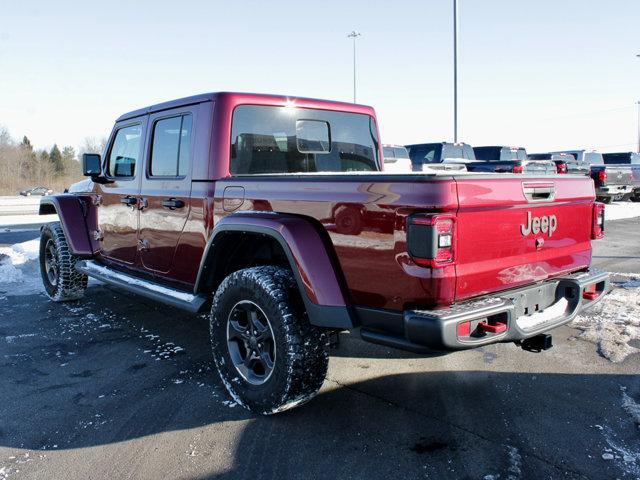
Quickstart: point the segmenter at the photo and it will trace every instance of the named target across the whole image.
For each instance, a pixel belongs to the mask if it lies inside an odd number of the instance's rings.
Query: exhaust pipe
[[[552,342],[552,336],[548,334],[540,334],[529,338],[525,339],[519,342],[516,342],[523,350],[536,353],[551,349],[553,345]]]

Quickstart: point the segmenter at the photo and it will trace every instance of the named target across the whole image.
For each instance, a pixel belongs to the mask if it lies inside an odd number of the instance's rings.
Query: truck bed
[[[467,173],[452,175],[448,173],[389,174],[329,174],[325,173],[239,176],[216,181],[216,218],[233,213],[220,208],[226,188],[235,186],[244,189],[244,201],[238,210],[256,210],[295,214],[313,218],[332,246],[345,281],[345,287],[354,304],[398,310],[417,305],[427,307],[446,305],[486,293],[509,289],[587,268],[591,258],[591,211],[594,200],[593,184],[589,178],[574,176]],[[429,213],[450,213],[456,215],[457,231],[456,264],[445,268],[433,269],[416,266],[407,252],[406,219],[416,212]],[[552,235],[523,235],[521,229],[531,214],[532,218],[555,216],[557,227]],[[524,191],[533,192],[537,189],[549,190],[549,198],[527,198]]]

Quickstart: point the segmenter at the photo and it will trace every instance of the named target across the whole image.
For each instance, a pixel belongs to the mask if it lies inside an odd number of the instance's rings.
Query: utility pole
[[[356,103],[356,38],[361,36],[361,33],[354,30],[346,36],[353,39],[353,103]]]
[[[454,143],[458,143],[458,87],[457,83],[458,77],[458,61],[457,57],[458,43],[458,0],[453,0],[453,32],[454,36],[453,41],[454,50],[453,54],[454,64],[454,83],[453,87],[454,91]]]

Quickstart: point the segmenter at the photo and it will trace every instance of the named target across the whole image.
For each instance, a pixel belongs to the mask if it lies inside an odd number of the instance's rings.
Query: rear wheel
[[[234,400],[254,413],[271,414],[280,412],[308,401],[318,392],[325,378],[328,366],[328,336],[325,330],[311,325],[308,320],[293,275],[289,269],[272,266],[262,266],[240,270],[228,276],[219,287],[214,297],[210,318],[210,330],[214,361],[222,382]]]
[[[40,267],[42,279],[46,294],[54,301],[67,301],[82,298],[87,287],[88,277],[74,269],[77,258],[71,253],[64,233],[59,223],[46,224],[42,229],[40,243]]]

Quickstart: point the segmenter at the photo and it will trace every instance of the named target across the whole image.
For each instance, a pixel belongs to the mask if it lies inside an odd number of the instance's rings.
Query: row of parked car
[[[439,142],[407,145],[384,145],[383,150],[385,172],[396,173],[435,171],[458,171],[533,174],[571,174],[588,175],[593,179],[598,200],[607,203],[616,200],[640,201],[640,153],[630,152],[608,153],[580,150],[571,150],[529,154],[523,147],[495,146],[474,146],[464,143]]]

